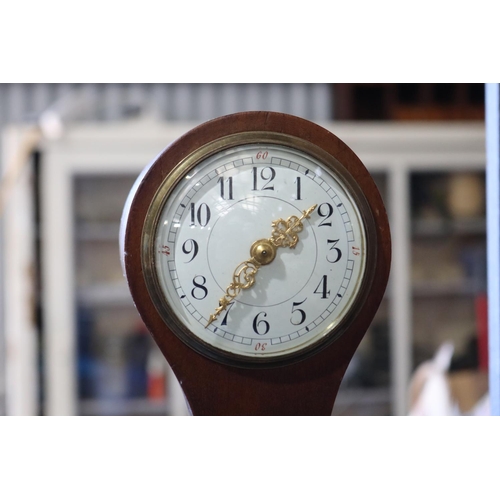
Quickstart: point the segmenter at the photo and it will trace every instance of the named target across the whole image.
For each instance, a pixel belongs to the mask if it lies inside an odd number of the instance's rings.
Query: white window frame
[[[500,416],[500,117],[499,83],[486,84],[486,138],[487,160],[486,178],[487,192],[487,240],[488,292],[488,317],[489,381],[490,410],[492,415]]]

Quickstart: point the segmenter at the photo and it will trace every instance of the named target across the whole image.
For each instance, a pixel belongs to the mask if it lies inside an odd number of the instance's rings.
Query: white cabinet
[[[165,146],[196,124],[132,123],[122,124],[90,124],[73,128],[59,141],[44,143],[42,147],[42,224],[43,308],[44,410],[46,414],[153,413],[183,413],[182,396],[154,399],[161,384],[153,375],[163,370],[157,349],[143,333],[121,271],[118,249],[119,219],[126,195],[137,175]],[[453,124],[351,123],[334,122],[321,124],[337,135],[353,149],[373,175],[383,194],[391,223],[393,258],[389,287],[377,316],[351,364],[339,394],[334,414],[406,414],[408,382],[415,364],[433,352],[442,340],[451,339],[459,349],[465,348],[477,325],[476,309],[479,285],[485,264],[481,259],[485,240],[484,212],[476,210],[466,217],[453,210],[452,194],[447,193],[457,173],[478,174],[480,183],[485,167],[484,127],[481,123]],[[433,189],[435,198],[422,201]],[[465,186],[462,196],[472,196]],[[440,202],[448,211],[439,212]]]

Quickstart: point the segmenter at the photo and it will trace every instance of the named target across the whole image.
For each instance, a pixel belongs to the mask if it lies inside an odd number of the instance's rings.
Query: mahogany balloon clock
[[[331,132],[307,120],[285,114],[269,112],[244,112],[218,118],[196,127],[167,147],[143,173],[130,193],[124,212],[121,231],[122,260],[132,297],[143,320],[179,380],[193,415],[331,415],[337,391],[349,362],[379,307],[389,276],[391,252],[390,233],[385,207],[371,176],[353,151]]]

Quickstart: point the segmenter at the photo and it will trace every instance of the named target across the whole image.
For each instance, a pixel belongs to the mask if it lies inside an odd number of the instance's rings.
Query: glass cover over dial
[[[367,237],[358,199],[343,174],[310,154],[288,145],[259,142],[230,147],[204,157],[185,172],[163,193],[150,240],[157,307],[173,329],[192,345],[208,353],[218,353],[252,361],[274,360],[296,355],[315,346],[336,331],[352,310],[360,291],[365,272],[367,256]]]

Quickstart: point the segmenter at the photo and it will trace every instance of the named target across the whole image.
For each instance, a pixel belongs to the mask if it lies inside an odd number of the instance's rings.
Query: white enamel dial
[[[366,265],[366,235],[360,211],[343,178],[310,155],[285,145],[259,143],[235,146],[218,152],[201,161],[177,182],[168,194],[160,212],[153,236],[154,270],[161,293],[178,321],[193,338],[209,349],[252,360],[273,359],[295,354],[314,345],[334,330],[351,309],[359,292]],[[296,248],[277,248],[276,257],[272,262],[259,268],[252,287],[242,291],[216,319],[206,326],[233,279],[233,274],[238,265],[250,258],[250,248],[255,241],[271,237],[273,221],[300,215],[314,205],[318,205],[303,223]]]

